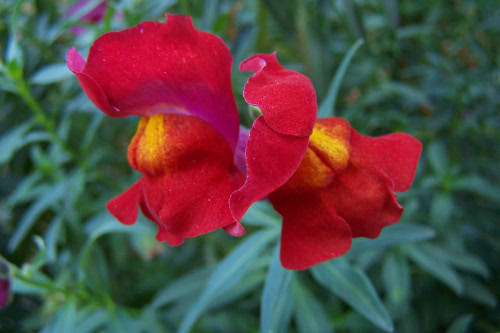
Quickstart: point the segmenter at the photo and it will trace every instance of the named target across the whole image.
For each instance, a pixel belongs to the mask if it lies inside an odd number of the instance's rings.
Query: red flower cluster
[[[244,97],[247,102],[260,108],[262,115],[254,123],[250,131],[240,130],[238,114],[231,87],[232,58],[226,45],[216,36],[194,29],[190,17],[167,15],[167,23],[145,22],[133,28],[103,35],[91,46],[87,63],[73,47],[67,54],[68,68],[76,74],[83,89],[100,110],[113,117],[138,115],[142,117],[128,150],[128,159],[131,166],[144,175],[133,186],[107,204],[108,210],[122,223],[133,224],[137,218],[139,205],[146,217],[155,222],[159,229],[157,239],[173,246],[181,244],[185,237],[194,237],[222,227],[229,234],[239,236],[245,233],[240,221],[247,209],[255,202],[267,197],[283,218],[281,257],[283,267],[291,269],[304,269],[343,254],[349,249],[353,237],[377,237],[383,227],[397,222],[403,212],[393,192],[406,191],[412,183],[421,150],[421,143],[407,134],[400,133],[372,138],[357,133],[345,120],[338,118],[316,119],[317,109],[316,94],[311,82],[302,74],[282,68],[274,55],[257,54],[243,62],[239,69],[253,72],[244,89]]]

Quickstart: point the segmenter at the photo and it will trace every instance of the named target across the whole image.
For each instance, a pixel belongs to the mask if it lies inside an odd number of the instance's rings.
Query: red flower
[[[124,31],[108,33],[96,40],[90,49],[87,63],[73,47],[67,54],[68,67],[77,77],[84,91],[100,110],[113,117],[136,115],[142,116],[137,131],[129,147],[128,158],[130,165],[143,174],[139,181],[122,194],[108,202],[107,209],[123,224],[135,224],[140,206],[145,216],[157,223],[159,229],[157,239],[173,245],[180,245],[186,237],[193,237],[223,227],[230,234],[238,236],[244,233],[244,229],[233,217],[229,209],[228,201],[231,193],[242,185],[244,179],[241,172],[234,164],[234,154],[239,136],[239,119],[231,87],[231,72],[232,58],[228,49],[219,37],[193,29],[191,17],[167,15],[167,23],[145,22]]]
[[[406,191],[412,183],[422,145],[410,136],[402,133],[373,138],[360,135],[344,120],[338,118],[316,119],[317,109],[315,89],[305,75],[284,69],[273,55],[256,55],[243,62],[239,68],[256,73],[248,80],[244,90],[245,101],[261,109],[263,115],[255,121],[250,131],[239,131],[239,120],[232,92],[230,74],[232,59],[228,49],[218,37],[194,29],[190,17],[167,15],[167,23],[146,22],[127,30],[103,35],[91,46],[87,63],[73,47],[67,54],[68,66],[76,75],[83,89],[100,110],[113,117],[136,115],[143,116],[127,153],[130,165],[143,174],[139,181],[122,194],[108,202],[107,209],[123,224],[132,224],[137,220],[138,208],[160,228],[156,239],[175,245],[182,243],[185,237],[193,237],[223,227],[228,233],[237,236],[245,232],[239,222],[246,211],[254,202],[267,196],[283,219],[281,258],[284,268],[303,269],[343,254],[350,248],[352,237],[377,237],[383,227],[398,222],[403,209],[397,202],[394,191]]]
[[[9,269],[6,263],[0,257],[0,308],[4,307],[9,303],[10,295],[10,282]]]
[[[349,250],[353,237],[377,237],[383,227],[395,223],[400,219],[403,209],[398,203],[394,192],[406,191],[412,183],[421,151],[421,143],[407,134],[399,133],[372,138],[357,133],[345,120],[336,117],[315,120],[317,108],[314,89],[309,80],[301,74],[284,69],[273,55],[259,54],[243,62],[239,68],[256,72],[245,86],[244,95],[247,102],[260,108],[263,114],[253,125],[246,148],[246,159],[248,174],[245,184],[231,196],[231,207],[235,217],[240,218],[247,206],[257,199],[267,196],[275,208],[283,217],[281,244],[281,261],[284,267],[290,269],[305,269],[324,261],[340,256]]]

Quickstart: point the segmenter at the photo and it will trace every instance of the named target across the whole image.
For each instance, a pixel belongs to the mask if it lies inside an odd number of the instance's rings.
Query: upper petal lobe
[[[145,22],[126,30],[105,34],[95,41],[90,49],[87,64],[74,48],[69,51],[67,57],[68,66],[76,75],[84,90],[97,107],[110,116],[119,117],[130,115],[150,116],[156,113],[187,113],[198,116],[213,125],[225,138],[234,151],[238,139],[239,121],[231,85],[231,74],[232,58],[228,48],[219,37],[194,29],[190,16],[167,15],[167,23]]]

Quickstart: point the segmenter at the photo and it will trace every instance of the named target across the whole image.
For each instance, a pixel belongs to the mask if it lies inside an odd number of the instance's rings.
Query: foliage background
[[[254,332],[258,331],[335,332],[499,332],[498,301],[500,290],[500,172],[497,164],[500,159],[500,5],[494,0],[433,1],[387,0],[326,1],[316,0],[196,0],[110,1],[104,21],[96,25],[79,22],[83,10],[69,17],[64,13],[71,4],[65,1],[31,0],[17,1],[1,0],[0,5],[0,253],[10,264],[14,295],[9,306],[0,310],[0,332],[166,332],[190,329],[194,332]],[[321,101],[334,102],[335,115],[348,119],[358,131],[371,136],[404,130],[421,140],[425,147],[413,187],[398,197],[407,210],[398,224],[386,229],[377,241],[356,240],[349,254],[308,271],[292,272],[283,270],[272,253],[278,239],[279,219],[266,203],[259,203],[245,216],[246,236],[237,240],[219,231],[189,240],[175,249],[154,241],[154,226],[143,219],[134,227],[124,227],[105,212],[104,203],[139,178],[126,163],[126,150],[138,118],[112,119],[101,114],[89,101],[64,63],[65,52],[73,45],[85,54],[94,39],[106,31],[123,29],[147,20],[164,20],[164,12],[192,15],[196,28],[218,34],[229,44],[234,58],[233,85],[243,122],[249,125],[252,119],[240,93],[249,74],[237,71],[238,62],[255,53],[277,51],[280,62],[311,77]],[[346,54],[360,37],[366,41],[356,52],[336,94],[330,83]],[[70,27],[84,24],[87,29],[80,35],[73,34]],[[88,9],[100,2],[90,1]]]

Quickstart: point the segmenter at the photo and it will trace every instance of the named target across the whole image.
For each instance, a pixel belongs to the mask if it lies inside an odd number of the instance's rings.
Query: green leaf
[[[467,252],[461,251],[459,252],[442,246],[430,244],[426,244],[422,246],[426,251],[427,253],[431,253],[435,256],[440,258],[439,259],[448,263],[459,269],[469,272],[473,273],[478,274],[486,278],[490,275],[488,267],[482,260],[482,259]]]
[[[448,286],[456,293],[460,296],[464,290],[462,281],[457,273],[449,267],[447,263],[440,258],[435,256],[432,252],[426,251],[426,249],[422,247],[412,245],[408,245],[403,248],[410,258],[420,266],[424,270]]]
[[[11,252],[15,250],[20,243],[24,238],[35,223],[39,216],[50,207],[54,207],[57,202],[63,197],[67,189],[67,182],[61,182],[49,188],[47,192],[32,204],[28,208],[18,223],[15,231],[9,241],[7,247]]]
[[[22,0],[18,0],[14,8],[10,21],[10,26],[9,24],[10,31],[6,49],[5,58],[7,64],[7,68],[10,76],[15,79],[18,80],[22,78],[23,74],[24,61],[23,52],[19,45],[18,40],[18,27],[19,21],[18,17],[22,9]]]
[[[260,290],[264,283],[267,275],[263,268],[269,266],[269,257],[266,256],[256,259],[249,268],[244,278],[228,291],[220,295],[209,307],[210,310],[222,308],[227,305],[240,299],[249,294],[255,294],[255,290]],[[264,267],[261,263],[265,263]]]
[[[435,227],[445,228],[450,220],[452,214],[455,208],[453,199],[451,193],[436,193],[431,202],[430,211],[430,221]]]
[[[497,303],[497,299],[494,293],[478,280],[467,276],[463,278],[464,284],[464,295],[470,299],[478,303],[486,306],[490,308],[496,307]]]
[[[267,201],[258,201],[251,206],[243,217],[242,222],[249,225],[266,227],[279,225],[281,219],[280,215],[276,213],[271,204]]]
[[[202,268],[193,271],[186,275],[168,284],[168,286],[157,293],[154,297],[151,303],[151,308],[156,309],[167,305],[178,300],[181,300],[191,293],[201,292],[203,288],[203,284],[208,276],[212,272],[212,268]]]
[[[46,65],[34,73],[29,80],[29,83],[34,84],[48,84],[57,82],[70,77],[74,74],[70,71],[65,63],[56,63],[54,64]]]
[[[80,265],[82,269],[81,274],[83,274],[85,270],[83,269],[87,264],[90,258],[91,248],[94,242],[100,237],[106,234],[113,233],[154,233],[154,228],[151,223],[146,223],[141,218],[133,225],[124,225],[119,222],[112,216],[109,213],[105,212],[96,216],[86,223],[85,229],[89,235],[86,242],[80,252]]]
[[[471,314],[464,314],[455,320],[445,333],[465,333],[467,332],[470,325],[474,319],[474,316]]]
[[[397,306],[406,305],[409,299],[411,290],[410,287],[410,273],[407,259],[403,256],[394,252],[390,252],[385,258],[382,268],[382,278],[386,292],[391,303]]]
[[[427,226],[409,223],[399,223],[387,227],[383,229],[379,237],[375,239],[357,238],[353,240],[353,243],[351,248],[347,254],[350,257],[354,257],[364,252],[369,249],[390,247],[399,244],[407,244],[407,243],[424,241],[433,238],[435,235],[435,231]]]
[[[219,263],[215,270],[211,275],[207,282],[203,292],[194,305],[189,310],[185,316],[178,331],[180,333],[188,333],[198,318],[213,300],[217,298],[220,293],[229,289],[242,279],[247,269],[252,262],[270,242],[279,235],[279,228],[269,228],[253,234],[244,241]]]
[[[47,333],[72,332],[74,331],[74,327],[76,314],[76,306],[75,302],[71,300],[67,300],[58,311],[53,321],[40,332]]]
[[[471,175],[458,179],[453,185],[454,190],[467,191],[497,202],[500,202],[500,187],[493,185],[492,182],[480,176],[476,175]]]
[[[336,258],[313,267],[311,271],[316,281],[349,304],[358,312],[384,331],[392,332],[394,328],[392,321],[370,280],[363,271],[356,267],[351,267],[344,258]]]
[[[16,127],[8,132],[0,138],[0,165],[5,163],[9,161],[15,153],[22,145],[22,138],[29,130],[33,124],[30,120],[30,122],[26,122]]]
[[[399,95],[407,101],[411,101],[417,104],[424,106],[429,107],[431,103],[430,102],[425,94],[421,91],[414,88],[410,86],[399,82],[393,81],[388,81],[383,83],[381,87],[381,91],[387,95]]]
[[[62,216],[57,215],[51,222],[46,232],[44,240],[46,245],[47,251],[47,256],[49,261],[54,261],[56,258],[57,242],[61,227],[63,223],[63,219]]]
[[[299,333],[305,333],[318,332],[327,333],[333,333],[332,325],[330,323],[321,303],[297,280],[294,284],[293,292],[295,312],[295,320]]]
[[[318,114],[318,118],[322,118],[329,117],[335,115],[335,104],[340,86],[347,70],[353,58],[357,51],[364,43],[364,39],[358,39],[355,44],[351,47],[342,60],[339,67],[336,72],[332,81],[326,97],[319,107]]]
[[[47,184],[37,185],[43,178],[43,175],[40,173],[32,173],[26,176],[25,176],[23,180],[19,183],[15,189],[8,198],[6,202],[8,206],[12,207],[20,203],[27,202],[35,198],[42,193],[46,192],[49,187]]]
[[[96,329],[103,326],[110,321],[109,314],[107,311],[102,308],[96,310],[89,313],[83,313],[83,311],[79,311],[78,314],[77,322],[74,329],[73,333],[87,333],[100,332]]]
[[[441,178],[445,176],[447,171],[449,167],[449,164],[445,147],[441,142],[431,142],[427,147],[427,157],[432,168],[437,175]]]
[[[292,292],[291,283],[294,272],[283,268],[280,261],[280,245],[278,244],[275,249],[272,258],[267,275],[261,300],[260,323],[260,332],[272,333],[273,332],[286,332],[289,324],[292,312]]]

